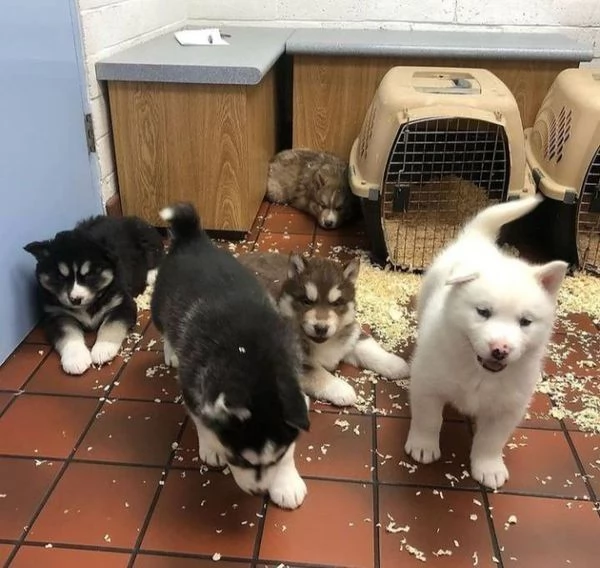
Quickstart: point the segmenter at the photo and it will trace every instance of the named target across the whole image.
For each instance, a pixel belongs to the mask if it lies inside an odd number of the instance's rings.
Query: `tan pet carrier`
[[[507,87],[488,70],[421,67],[396,67],[391,69],[382,80],[367,113],[360,133],[351,150],[349,175],[352,191],[361,198],[374,258],[380,262],[388,260],[397,267],[408,269],[425,269],[436,253],[453,238],[464,222],[478,211],[490,204],[515,198],[535,190],[525,160],[523,129],[516,101]]]
[[[556,202],[553,214],[550,238],[554,253],[581,268],[600,274],[600,71],[591,69],[568,69],[558,75],[543,102],[533,127],[526,130],[526,155],[538,187],[543,194]]]

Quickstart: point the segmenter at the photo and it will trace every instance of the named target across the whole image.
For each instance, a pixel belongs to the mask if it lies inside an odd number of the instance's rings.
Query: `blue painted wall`
[[[3,0],[0,12],[0,312],[0,362],[4,360],[33,327],[39,317],[33,299],[33,258],[21,249],[29,241],[51,237],[58,231],[73,226],[78,219],[102,211],[100,193],[94,178],[85,140],[84,120],[85,108],[79,30],[75,0]]]

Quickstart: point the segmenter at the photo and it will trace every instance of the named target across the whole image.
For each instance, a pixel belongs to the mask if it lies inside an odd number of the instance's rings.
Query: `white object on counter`
[[[222,38],[220,30],[217,28],[213,28],[209,29],[182,30],[178,31],[174,34],[178,42],[182,45],[229,45],[227,41]]]

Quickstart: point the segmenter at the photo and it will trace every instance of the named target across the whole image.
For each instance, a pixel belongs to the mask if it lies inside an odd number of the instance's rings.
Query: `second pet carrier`
[[[526,131],[526,154],[535,179],[541,192],[555,202],[553,207],[549,206],[552,221],[546,225],[550,228],[549,238],[554,255],[585,269],[600,275],[600,70],[588,69],[567,69],[558,75],[543,102],[533,127]]]
[[[453,238],[465,221],[487,205],[534,192],[526,164],[522,123],[515,99],[504,83],[487,70],[421,67],[394,67],[382,79],[367,113],[360,133],[351,150],[349,175],[352,191],[361,198],[374,255],[378,261],[389,260],[394,266],[410,269],[425,269],[436,253]]]

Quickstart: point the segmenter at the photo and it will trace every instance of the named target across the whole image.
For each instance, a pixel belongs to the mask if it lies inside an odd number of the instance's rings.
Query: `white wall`
[[[101,182],[102,197],[104,204],[116,191],[116,179],[112,140],[109,130],[108,108],[105,87],[96,80],[95,63],[99,60],[133,45],[182,26],[187,16],[187,0],[78,0],[87,74],[87,89],[92,113]]]
[[[487,29],[491,31],[560,32],[579,40],[594,44],[596,58],[592,64],[600,66],[600,0],[281,0],[78,0],[79,4],[87,71],[88,92],[93,115],[103,197],[104,202],[116,192],[116,176],[105,91],[96,79],[94,68],[96,61],[137,43],[181,27],[188,18],[193,25],[231,24],[306,27],[314,26],[355,28],[418,29]]]
[[[189,0],[188,17],[196,24],[203,24],[215,20],[224,23],[242,23],[246,25],[320,26],[329,27],[404,29],[479,29],[483,27],[491,31],[558,32],[595,45],[595,65],[600,67],[600,0]]]

